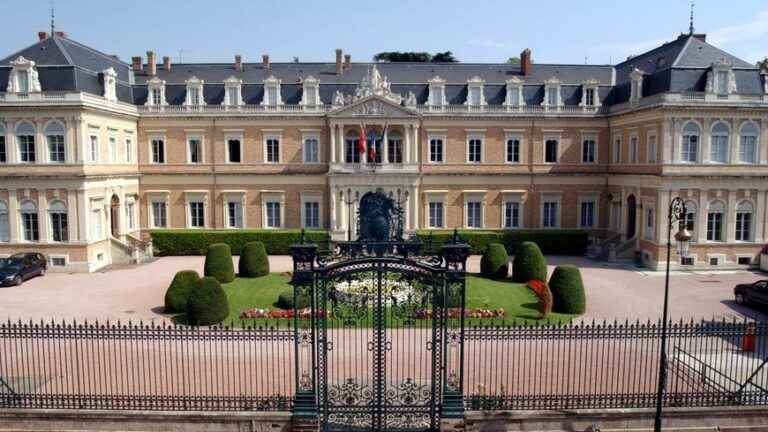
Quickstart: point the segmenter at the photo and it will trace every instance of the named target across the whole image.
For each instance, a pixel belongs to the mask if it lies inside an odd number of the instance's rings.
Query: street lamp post
[[[691,234],[687,229],[685,218],[686,214],[685,202],[679,197],[675,197],[671,202],[669,207],[668,216],[667,256],[663,312],[661,341],[656,406],[656,412],[654,426],[654,432],[661,432],[662,416],[663,396],[666,384],[667,374],[667,354],[666,350],[668,315],[669,285],[670,271],[672,230],[675,223],[678,223],[678,230],[674,236],[677,243],[677,248],[678,254],[682,257],[687,257]]]

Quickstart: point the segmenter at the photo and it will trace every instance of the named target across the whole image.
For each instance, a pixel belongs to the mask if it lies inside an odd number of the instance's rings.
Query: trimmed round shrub
[[[279,294],[277,302],[277,306],[282,309],[287,310],[296,308],[297,309],[302,309],[306,308],[310,306],[310,299],[307,295],[301,294],[297,295],[296,300],[296,304],[294,304],[294,291],[292,288],[286,290]]]
[[[187,308],[187,302],[192,291],[200,278],[199,274],[193,270],[183,270],[176,273],[169,287],[166,292],[164,302],[165,312],[170,313],[176,313],[185,312]]]
[[[499,243],[491,243],[488,246],[484,254],[482,255],[480,264],[481,270],[481,274],[486,277],[497,279],[502,279],[507,278],[509,269],[508,264],[508,254],[503,244]]]
[[[187,304],[187,320],[190,325],[210,325],[222,322],[229,315],[229,303],[227,297],[218,280],[212,277],[202,277],[192,291]]]
[[[264,244],[261,242],[256,241],[246,243],[241,252],[238,267],[238,272],[240,277],[255,277],[264,276],[269,273],[269,263],[268,258]]]
[[[536,279],[545,281],[547,277],[546,261],[541,251],[536,243],[530,242],[522,242],[516,251],[513,263],[512,279],[516,282],[525,283],[531,280]]]
[[[221,283],[233,282],[235,275],[230,246],[224,243],[217,243],[209,246],[206,256],[204,267],[204,276],[208,276],[213,277]]]
[[[572,265],[563,265],[555,268],[550,280],[549,284],[553,297],[553,310],[561,313],[582,314],[586,311],[586,298],[583,283],[579,269]]]

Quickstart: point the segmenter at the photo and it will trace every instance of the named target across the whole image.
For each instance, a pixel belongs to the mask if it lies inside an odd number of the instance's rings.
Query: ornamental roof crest
[[[391,92],[391,84],[386,76],[382,76],[375,65],[373,65],[362,79],[356,90],[354,99],[359,100],[372,95],[383,97],[396,103],[400,104],[402,100],[402,95]]]

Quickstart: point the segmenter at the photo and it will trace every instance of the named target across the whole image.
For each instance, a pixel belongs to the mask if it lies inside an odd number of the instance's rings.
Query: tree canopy
[[[518,65],[521,63],[521,59],[518,57],[509,57],[506,62],[507,63],[513,65]]]
[[[406,52],[393,51],[389,52],[382,52],[374,55],[373,60],[377,62],[403,62],[432,63],[446,62],[447,63],[457,63],[459,59],[456,59],[451,51],[442,52],[435,53],[434,55],[426,52]]]

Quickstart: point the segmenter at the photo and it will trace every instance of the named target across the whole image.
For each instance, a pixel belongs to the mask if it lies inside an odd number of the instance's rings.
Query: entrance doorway
[[[111,229],[111,233],[112,237],[119,237],[119,220],[120,210],[119,212],[120,205],[120,201],[118,195],[113,195],[111,199],[110,211]]]
[[[626,237],[628,239],[633,239],[636,235],[636,215],[637,211],[636,206],[636,199],[634,195],[630,194],[627,198],[627,214]]]

